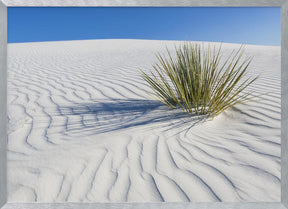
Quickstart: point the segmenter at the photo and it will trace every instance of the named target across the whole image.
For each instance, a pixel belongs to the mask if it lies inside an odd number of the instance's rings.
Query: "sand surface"
[[[195,117],[177,110],[171,110],[145,93],[149,89],[140,77],[139,68],[149,72],[155,60],[155,52],[165,51],[165,46],[171,48],[180,42],[166,41],[122,40],[91,40],[78,41],[8,44],[8,180],[8,202],[125,202],[192,201],[199,202],[222,201],[230,202],[251,201],[280,202],[280,142],[280,47],[247,45],[246,54],[254,57],[248,74],[261,76],[250,88],[259,94],[266,93],[258,101],[240,105],[229,109],[211,121],[200,121]],[[222,44],[224,56],[231,54],[232,49],[238,49],[241,45],[233,44]]]

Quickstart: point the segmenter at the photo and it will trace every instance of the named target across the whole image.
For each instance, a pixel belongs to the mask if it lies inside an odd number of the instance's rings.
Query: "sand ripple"
[[[171,110],[151,98],[143,92],[149,90],[139,76],[139,67],[148,71],[155,60],[154,53],[165,49],[165,44],[171,48],[175,42],[128,40],[82,41],[15,44],[8,45],[8,108],[9,133],[8,140],[8,182],[10,202],[108,202],[205,201],[231,201],[280,201],[280,55],[280,47],[247,46],[246,54],[255,56],[249,75],[260,74],[260,79],[250,87],[257,93],[266,93],[258,101],[236,106],[210,121],[204,121],[177,110]],[[232,48],[240,46],[231,44],[223,44],[224,53],[229,54]]]

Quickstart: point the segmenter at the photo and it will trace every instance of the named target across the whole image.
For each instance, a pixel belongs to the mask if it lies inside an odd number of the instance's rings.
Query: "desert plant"
[[[154,91],[156,98],[171,108],[175,108],[180,107],[185,111],[199,115],[216,116],[228,108],[238,104],[246,102],[251,100],[252,96],[251,92],[243,91],[258,78],[245,77],[249,65],[252,59],[251,57],[243,58],[244,48],[242,45],[239,50],[234,50],[227,59],[222,62],[221,45],[219,48],[213,47],[213,48],[190,42],[186,42],[179,47],[175,47],[175,57],[171,53],[167,48],[167,55],[157,54],[158,63],[153,66],[154,72],[149,75],[141,71],[142,77]]]

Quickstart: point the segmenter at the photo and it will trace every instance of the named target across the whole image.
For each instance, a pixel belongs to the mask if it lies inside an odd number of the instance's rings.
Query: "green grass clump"
[[[182,108],[183,110],[192,114],[212,116],[213,117],[221,113],[228,108],[251,100],[252,96],[251,92],[243,91],[258,78],[245,77],[249,65],[250,65],[252,58],[243,58],[244,48],[242,47],[238,50],[234,50],[227,59],[222,62],[221,47],[205,48],[203,45],[187,42],[174,50],[176,53],[174,57],[167,48],[168,55],[157,54],[158,63],[153,66],[154,72],[149,75],[141,71],[142,77],[154,91],[156,98],[171,108]]]

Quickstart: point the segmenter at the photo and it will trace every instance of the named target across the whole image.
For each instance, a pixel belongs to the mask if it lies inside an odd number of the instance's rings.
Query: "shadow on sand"
[[[85,131],[90,134],[98,134],[140,126],[145,126],[145,128],[149,127],[150,130],[156,128],[179,128],[184,125],[189,125],[193,126],[205,119],[198,118],[196,115],[189,114],[179,109],[170,109],[165,105],[158,101],[152,100],[102,100],[104,101],[98,100],[97,102],[76,104],[72,106],[59,106],[59,112],[61,116],[67,117],[66,132],[81,132]]]

